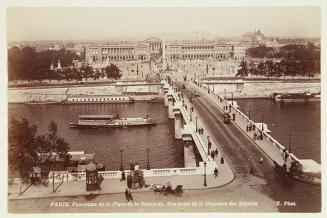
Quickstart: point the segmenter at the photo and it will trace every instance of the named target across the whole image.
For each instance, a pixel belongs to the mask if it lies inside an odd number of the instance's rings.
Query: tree
[[[247,76],[249,72],[247,67],[247,63],[243,60],[242,61],[239,67],[241,68],[239,69],[238,70],[238,74],[237,72],[236,76],[240,76],[243,77]]]
[[[114,79],[116,80],[121,78],[122,76],[121,72],[120,74],[121,71],[116,65],[112,64],[111,63],[109,67],[108,65],[105,69],[105,73],[107,78],[110,79]]]
[[[9,167],[10,170],[15,172],[20,171],[20,176],[24,182],[29,181],[29,176],[35,166],[39,166],[44,163],[55,160],[56,156],[67,163],[69,160],[70,156],[68,153],[69,149],[69,145],[62,137],[58,136],[58,129],[57,124],[52,120],[48,128],[49,133],[46,135],[41,135],[37,136],[37,127],[34,125],[30,125],[28,120],[24,118],[20,120],[16,120],[14,117],[9,120],[9,147],[8,151]],[[55,151],[55,157],[53,155]]]
[[[80,71],[76,68],[74,67],[72,70],[72,77],[76,82],[77,84],[77,82],[82,80],[82,78],[81,71]]]
[[[94,81],[95,80],[96,80],[100,78],[101,76],[101,71],[99,70],[94,70],[92,77]]]
[[[257,68],[257,67],[255,63],[252,61],[251,61],[249,65],[249,72],[252,76],[253,77],[255,75],[257,75],[257,71],[258,73]]]
[[[264,63],[262,62],[260,62],[257,67],[258,73],[258,75],[265,75],[266,73],[266,67]]]
[[[9,168],[12,171],[20,171],[20,176],[25,182],[29,177],[29,173],[32,172],[34,166],[38,165],[38,159],[36,139],[37,128],[35,125],[31,125],[27,119],[23,118],[21,120],[17,120],[14,118],[9,119],[9,130],[8,139],[9,145],[8,152]]]
[[[83,79],[84,78],[87,84],[87,80],[92,77],[93,73],[93,69],[90,65],[89,67],[89,64],[85,64],[87,65],[83,65],[80,70],[81,71],[81,75]]]
[[[266,69],[265,74],[268,78],[269,80],[270,76],[274,76],[275,74],[275,69],[276,71],[275,65],[273,61],[270,60],[265,62],[265,67]]]
[[[280,75],[284,75],[285,71],[282,61],[280,62],[276,62],[275,65],[275,76],[276,78],[282,76]]]
[[[64,68],[62,69],[63,79],[67,81],[69,84],[69,81],[73,80],[73,71],[72,69],[68,67],[69,68]]]

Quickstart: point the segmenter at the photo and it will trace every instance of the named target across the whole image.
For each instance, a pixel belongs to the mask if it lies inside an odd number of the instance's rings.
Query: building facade
[[[234,46],[215,42],[202,42],[197,41],[191,42],[163,42],[162,40],[155,38],[151,38],[138,43],[130,44],[101,45],[97,46],[90,46],[86,48],[85,53],[86,62],[93,65],[102,64],[100,65],[108,64],[113,61],[150,61],[151,58],[156,58],[161,57],[168,60],[187,59],[205,59],[209,58],[222,60],[232,58],[234,57]]]
[[[149,44],[142,43],[138,43],[136,44],[127,44],[111,45],[107,45],[91,46],[86,48],[86,62],[90,64],[99,63],[108,63],[111,61],[130,61],[134,60],[134,61],[138,60],[143,61],[148,61],[150,57],[150,48]]]
[[[231,45],[223,44],[212,42],[199,42],[177,43],[179,42],[173,43],[167,43],[165,46],[165,55],[167,60],[190,59],[206,59],[210,58],[215,59],[220,59],[218,60],[224,59],[233,58],[234,54],[234,47]]]

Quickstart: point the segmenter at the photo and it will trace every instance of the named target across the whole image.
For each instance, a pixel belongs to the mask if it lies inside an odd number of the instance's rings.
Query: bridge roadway
[[[251,168],[252,168],[255,175],[263,177],[266,172],[271,172],[273,169],[273,163],[263,152],[258,149],[252,140],[251,140],[232,122],[228,125],[223,122],[223,112],[215,105],[212,102],[208,97],[201,93],[199,93],[199,97],[194,98],[193,107],[198,113],[202,115],[201,118],[206,125],[205,129],[209,131],[214,140],[220,147],[221,151],[236,174],[248,175]],[[186,97],[190,98],[195,89],[191,86],[185,83],[186,89],[182,90],[182,83],[174,83],[183,93]],[[259,163],[260,157],[264,158],[263,164]]]

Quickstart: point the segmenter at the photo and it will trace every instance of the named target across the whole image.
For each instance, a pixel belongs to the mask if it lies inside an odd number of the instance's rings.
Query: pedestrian
[[[255,131],[253,135],[253,140],[256,140],[257,138],[257,133]]]
[[[215,155],[213,149],[211,152],[211,156],[214,161]]]
[[[125,181],[126,180],[126,176],[124,170],[123,170],[121,174],[121,180],[119,181]]]
[[[225,158],[221,157],[221,164],[224,164],[224,159]]]
[[[127,186],[125,192],[125,197],[128,202],[129,202],[130,198],[129,200],[129,192]]]
[[[218,149],[216,147],[215,152],[215,156],[218,156]]]
[[[255,173],[253,173],[253,169],[254,168],[250,167],[250,174],[251,176]]]
[[[214,171],[215,179],[218,175],[218,169],[216,168],[215,167]]]
[[[134,200],[132,196],[131,190],[128,190],[128,194],[129,200],[135,201]]]

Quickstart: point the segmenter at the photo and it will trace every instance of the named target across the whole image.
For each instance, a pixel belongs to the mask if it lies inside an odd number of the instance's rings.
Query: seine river
[[[300,103],[287,103],[283,104],[266,99],[241,99],[236,101],[240,107],[240,110],[247,115],[250,113],[251,119],[257,122],[262,122],[263,117],[263,122],[267,124],[272,136],[288,148],[289,144],[289,134],[291,134],[291,149],[294,154],[301,159],[313,159],[319,163],[321,162],[320,147],[320,102]]]
[[[53,120],[58,124],[59,135],[63,137],[70,145],[71,151],[85,151],[85,153],[95,153],[97,162],[104,163],[107,170],[118,170],[120,166],[120,148],[123,148],[123,164],[125,169],[129,168],[130,159],[134,158],[140,162],[140,168],[146,168],[147,160],[146,148],[150,148],[150,162],[151,168],[162,168],[183,167],[184,163],[184,159],[183,146],[180,141],[174,140],[174,122],[168,120],[168,109],[161,103],[156,103],[134,102],[136,103],[112,104],[91,104],[69,105],[32,105],[28,106],[23,104],[9,104],[9,116],[20,117],[26,117],[30,122],[38,127],[38,133],[42,134],[46,132],[50,121]],[[151,127],[134,127],[119,129],[114,128],[102,129],[70,129],[68,123],[78,121],[78,115],[95,114],[114,114],[119,113],[120,117],[145,117],[148,113],[149,117],[152,117],[161,123]]]
[[[128,168],[129,162],[134,156],[139,161],[141,168],[146,168],[146,148],[150,148],[150,162],[152,168],[184,167],[183,147],[180,141],[174,140],[174,121],[168,121],[168,109],[161,103],[150,104],[142,102],[136,102],[132,104],[56,105],[41,105],[27,106],[23,104],[9,104],[9,115],[19,118],[24,116],[37,126],[39,133],[45,133],[50,120],[57,122],[59,129],[59,134],[70,143],[71,150],[77,151],[82,150],[88,153],[96,153],[96,160],[105,164],[107,170],[118,170],[120,165],[120,158],[119,147],[123,148],[123,157],[124,169]],[[279,141],[287,147],[289,143],[289,133],[291,133],[292,151],[298,158],[313,159],[320,163],[320,103],[296,104],[284,104],[276,103],[267,99],[243,99],[237,101],[242,111],[247,114],[250,110],[251,119],[260,122],[263,114],[265,123],[267,123],[272,135]],[[262,190],[282,205],[285,201],[296,202],[297,206],[293,207],[279,207],[280,211],[291,212],[305,211],[310,212],[319,212],[321,203],[321,186],[315,186],[281,176],[272,171],[264,175],[268,182],[267,190]],[[118,112],[121,117],[144,117],[148,115],[162,122],[155,127],[115,129],[69,129],[68,122],[76,122],[79,114],[114,114]]]
[[[271,131],[271,135],[288,148],[289,142],[289,134],[291,134],[291,148],[293,153],[298,157],[302,159],[313,159],[319,163],[321,162],[320,125],[320,102],[300,103],[292,103],[284,104],[276,103],[268,99],[243,99],[237,101],[242,112],[246,114],[250,111],[251,119],[258,122],[262,122],[262,114],[265,123],[267,123],[268,127]],[[280,203],[279,210],[286,212],[319,212],[321,205],[321,187],[297,181],[293,179],[289,179],[272,172],[265,174],[269,186],[267,192],[272,198]],[[284,202],[295,202],[297,206],[283,206]]]

